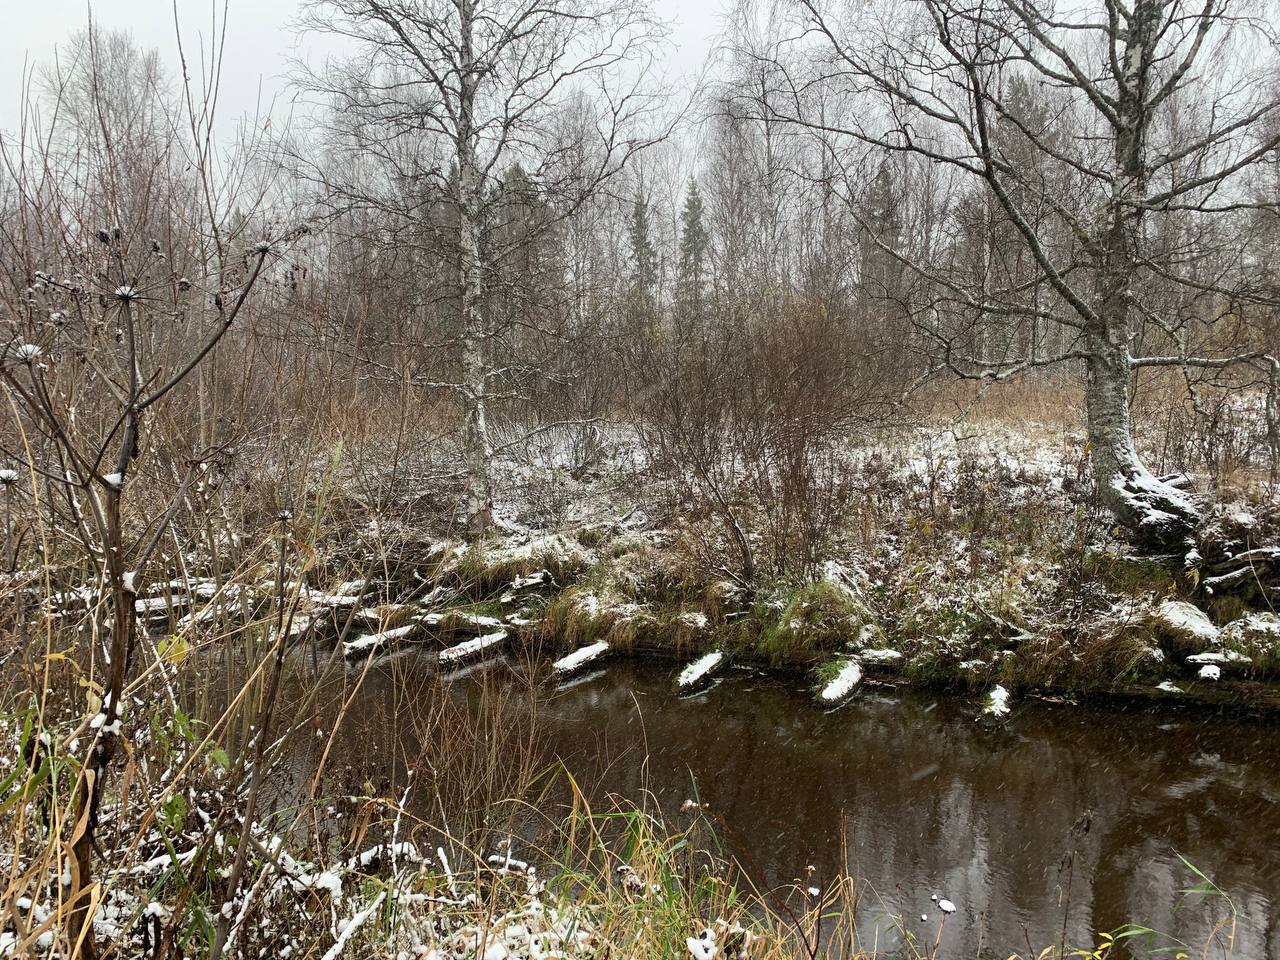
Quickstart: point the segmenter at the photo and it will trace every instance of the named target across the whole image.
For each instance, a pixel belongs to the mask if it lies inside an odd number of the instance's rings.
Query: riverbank
[[[412,523],[382,523],[378,551],[360,564],[352,546],[328,577],[360,584],[359,617],[300,598],[308,615],[320,608],[327,638],[354,660],[415,644],[430,653],[473,640],[441,663],[516,649],[552,660],[574,653],[673,660],[693,672],[692,686],[732,662],[793,675],[820,698],[857,689],[852,675],[949,690],[981,701],[999,686],[1011,696],[1119,696],[1238,705],[1271,712],[1280,706],[1280,626],[1263,583],[1225,584],[1193,549],[1178,557],[1145,557],[1120,539],[1094,504],[1087,464],[1069,434],[1057,440],[988,430],[977,443],[922,429],[903,440],[849,451],[850,507],[801,572],[741,577],[730,540],[718,524],[623,455],[595,477],[560,477],[558,524],[525,523],[544,512],[516,510],[480,541],[430,534]],[[1275,539],[1275,505],[1259,487],[1222,493],[1211,524],[1243,552]],[[751,515],[745,501],[741,511],[759,553],[768,552],[767,518]]]
[[[452,532],[447,517],[413,500],[376,510],[338,479],[325,497],[324,512],[292,521],[298,541],[279,584],[270,554],[241,551],[224,576],[193,576],[210,565],[198,556],[142,586],[138,607],[153,635],[175,634],[191,645],[210,632],[233,631],[260,637],[283,615],[293,642],[336,649],[352,665],[415,648],[448,672],[506,652],[544,659],[566,675],[600,658],[637,657],[671,660],[692,690],[732,663],[787,675],[829,707],[855,694],[861,682],[884,681],[950,691],[1000,712],[1021,697],[1138,697],[1177,703],[1228,704],[1270,713],[1280,709],[1280,620],[1269,607],[1269,589],[1257,575],[1226,583],[1194,549],[1179,557],[1146,557],[1118,538],[1094,503],[1086,462],[1072,435],[985,430],[980,441],[922,428],[883,443],[846,450],[847,504],[800,568],[742,577],[725,527],[648,468],[635,448],[621,444],[591,472],[574,476],[555,464],[527,477],[493,527],[480,539]],[[1220,490],[1212,525],[1260,567],[1275,560],[1259,543],[1280,542],[1275,506],[1264,486]],[[44,601],[50,614],[71,621],[94,601],[91,591],[69,583]],[[769,523],[744,494],[737,513],[758,556],[769,555]],[[11,586],[39,594],[39,580]],[[249,537],[240,530],[224,539],[242,545]]]

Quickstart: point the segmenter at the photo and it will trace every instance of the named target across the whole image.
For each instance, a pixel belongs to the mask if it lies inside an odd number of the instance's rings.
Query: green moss
[[[1164,596],[1175,593],[1177,587],[1176,576],[1164,562],[1155,559],[1113,554],[1101,551],[1088,551],[1084,558],[1081,572],[1086,579],[1097,579],[1105,590],[1124,596],[1135,597],[1147,595]]]
[[[849,661],[847,658],[833,658],[820,662],[813,671],[817,689],[821,689],[836,678]]]
[[[875,621],[873,612],[847,589],[839,585],[821,581],[803,586],[782,600],[759,605],[753,610],[752,619],[763,625],[756,642],[756,650],[776,663],[810,659],[819,654],[840,649],[848,642],[857,638],[863,625]]]
[[[541,628],[543,638],[558,647],[573,648],[603,640],[622,652],[633,651],[642,634],[655,628],[658,621],[651,611],[637,604],[623,601],[612,595],[599,593],[589,586],[584,585],[563,591],[548,604]]]

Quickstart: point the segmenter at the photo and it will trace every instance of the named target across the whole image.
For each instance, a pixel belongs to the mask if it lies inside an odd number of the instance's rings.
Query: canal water
[[[463,700],[503,690],[501,711],[536,725],[538,764],[561,762],[590,793],[657,805],[677,828],[689,822],[688,800],[704,805],[725,846],[761,890],[793,883],[818,886],[845,872],[861,883],[860,935],[890,952],[898,945],[892,917],[902,917],[931,944],[939,913],[933,895],[951,900],[958,910],[945,924],[940,958],[1033,956],[1046,946],[1087,946],[1093,933],[1139,924],[1186,943],[1189,956],[1221,956],[1229,935],[1235,958],[1280,958],[1280,730],[1272,723],[1198,709],[1079,705],[1032,700],[1017,703],[1008,721],[993,724],[962,698],[872,686],[839,710],[820,710],[802,683],[736,671],[696,696],[677,696],[672,666],[622,662],[558,688],[528,684],[522,670],[503,662],[447,683],[444,695]],[[343,754],[386,765],[387,782],[403,777],[421,745],[405,743],[405,716],[442,690],[428,667],[403,659],[365,675],[348,708]],[[454,772],[479,784],[474,797],[503,790],[501,763],[527,747],[519,722],[499,731],[492,721],[469,732],[495,755]],[[1205,885],[1206,877],[1220,893],[1186,892]],[[436,736],[461,736],[435,724]],[[437,811],[423,799],[423,820]]]

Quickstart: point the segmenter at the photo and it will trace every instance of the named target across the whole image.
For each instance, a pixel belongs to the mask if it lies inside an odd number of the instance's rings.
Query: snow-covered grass
[[[146,775],[130,782],[127,805],[114,790],[103,794],[104,815],[114,818],[108,858],[96,869],[92,930],[98,949],[122,956],[150,956],[158,933],[168,938],[176,955],[210,956],[217,942],[226,960],[279,956],[291,960],[335,960],[363,957],[504,958],[508,960],[589,960],[603,956],[682,957],[691,932],[718,957],[798,960],[808,954],[794,924],[753,893],[735,887],[701,816],[685,817],[683,826],[669,826],[642,809],[618,805],[596,815],[579,797],[568,816],[539,847],[518,850],[512,837],[490,831],[479,852],[416,820],[405,805],[410,793],[379,797],[370,785],[358,810],[379,815],[380,832],[335,830],[316,837],[301,829],[272,829],[264,821],[341,823],[341,813],[322,795],[285,810],[259,808],[265,819],[242,834],[232,818],[245,807],[248,780],[230,775],[227,759],[203,743],[190,721],[162,723],[163,703],[153,713],[155,739],[134,738]],[[5,855],[24,868],[10,873],[0,904],[0,956],[51,960],[68,955],[76,924],[63,896],[73,880],[57,843],[48,844],[34,811],[38,790],[0,812]],[[0,721],[0,737],[19,740],[21,759],[35,737],[53,757],[73,728],[71,719],[38,737],[27,712]],[[38,783],[38,768],[8,756],[0,767],[11,786]],[[227,885],[240,841],[248,844],[243,885],[231,890]],[[409,835],[438,838],[422,847]],[[264,758],[277,776],[271,747]]]
[[[851,640],[859,636],[863,627],[874,620],[874,615],[864,603],[844,585],[823,580],[803,586],[762,605],[755,611],[757,618],[765,620],[757,644],[758,650],[767,657],[779,661],[838,650]]]

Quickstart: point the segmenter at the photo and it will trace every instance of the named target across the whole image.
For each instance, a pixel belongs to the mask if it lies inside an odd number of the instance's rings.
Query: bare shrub
[[[854,430],[866,427],[888,411],[893,399],[877,365],[877,350],[845,315],[834,315],[815,303],[797,302],[786,306],[782,322],[681,326],[653,333],[636,358],[637,379],[649,386],[632,398],[632,417],[652,462],[679,490],[690,510],[714,517],[719,534],[705,545],[708,563],[747,585],[760,575],[810,574],[849,504],[853,492],[839,452]],[[731,565],[717,560],[720,542],[729,544],[735,558]]]

